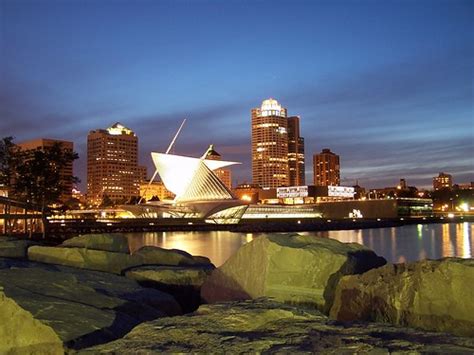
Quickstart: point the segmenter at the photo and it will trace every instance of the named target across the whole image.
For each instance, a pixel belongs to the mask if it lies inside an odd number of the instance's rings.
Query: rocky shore
[[[354,243],[348,244],[329,239],[297,235],[269,235],[260,237],[242,247],[223,265],[216,269],[206,257],[188,255],[185,251],[146,247],[130,254],[127,238],[120,234],[96,234],[76,237],[54,247],[0,236],[0,353],[131,353],[196,352],[200,353],[287,352],[352,353],[356,352],[405,353],[439,352],[474,353],[474,260],[453,258],[392,265],[369,249]]]

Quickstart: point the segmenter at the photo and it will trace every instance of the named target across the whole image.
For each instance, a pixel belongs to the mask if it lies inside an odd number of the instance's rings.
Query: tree
[[[61,143],[57,142],[51,146],[31,151],[22,151],[14,145],[12,137],[6,137],[1,141],[0,148],[0,176],[1,180],[9,189],[14,198],[27,203],[27,205],[35,205],[41,210],[43,220],[45,220],[45,214],[49,206],[59,201],[60,196],[64,191],[64,183],[74,183],[79,181],[75,176],[66,176],[62,174],[64,168],[78,158],[78,154],[69,150],[63,149]]]
[[[0,142],[0,184],[10,189],[11,188],[17,157],[18,159],[18,148],[13,142],[14,137],[4,137]]]

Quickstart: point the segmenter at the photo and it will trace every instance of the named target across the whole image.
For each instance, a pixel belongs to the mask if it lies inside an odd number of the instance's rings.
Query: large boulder
[[[24,240],[11,237],[0,237],[0,257],[16,258],[23,259],[27,257],[27,250],[30,246],[38,244],[34,242],[29,240]]]
[[[109,234],[103,233],[105,234],[89,234],[76,237],[66,240],[60,245],[64,247],[77,248],[83,248],[129,254],[130,252],[129,246],[128,239],[125,235],[118,233],[113,233]]]
[[[32,318],[46,327],[51,328],[63,344],[69,348],[76,349],[112,340],[122,336],[139,323],[160,317],[181,314],[180,307],[172,296],[156,290],[139,286],[136,282],[127,278],[105,273],[22,261],[18,262],[12,259],[0,259],[0,284],[6,297],[14,302],[22,309],[32,315]],[[45,342],[56,338],[44,336]],[[5,318],[1,317],[0,328],[5,322]],[[32,327],[37,323],[27,320]],[[34,334],[30,334],[32,341],[36,339]]]
[[[353,243],[344,243],[331,239],[320,237],[296,235],[280,235],[260,236],[251,242],[243,246],[223,265],[215,270],[202,286],[201,293],[204,300],[209,303],[263,297],[271,297],[278,301],[309,305],[327,312],[331,308],[335,287],[340,278],[344,275],[361,273],[376,267],[384,265],[387,261],[361,245]]]
[[[158,247],[152,246],[144,246],[133,254],[140,257],[144,265],[157,265],[180,266],[203,265],[212,265],[209,259],[205,257],[199,256],[194,256],[184,251],[176,249],[166,249]]]
[[[447,258],[439,260],[427,260],[406,264],[389,265],[363,274],[343,277],[337,286],[335,300],[330,313],[331,318],[343,321],[362,320],[368,320],[392,323],[396,325],[408,326],[474,337],[474,259]]]
[[[89,249],[85,248],[33,246],[28,249],[28,260],[51,264],[56,264],[85,269],[101,271],[120,274],[126,269],[142,264],[142,258],[137,255],[133,255],[117,252]]]
[[[207,354],[240,354],[269,353],[290,354],[295,353],[314,354],[387,354],[391,353],[408,354],[428,353],[471,354],[474,350],[474,339],[455,337],[380,324],[361,324],[343,325],[329,320],[319,312],[299,309],[295,306],[262,300],[254,300],[201,306],[197,312],[190,315],[157,319],[137,326],[123,338],[112,342],[83,350],[84,353],[97,354],[160,354],[190,353]]]
[[[3,354],[47,354],[64,354],[62,341],[51,327],[34,318],[32,314],[19,306],[14,300],[6,296],[1,286],[0,289],[0,324],[0,353]]]
[[[200,291],[201,287],[205,280],[210,274],[215,267],[212,265],[206,265],[202,266],[144,266],[131,269],[126,272],[125,276],[136,281],[143,286],[155,288],[170,294],[177,300],[184,312],[188,313],[197,309],[201,303]]]

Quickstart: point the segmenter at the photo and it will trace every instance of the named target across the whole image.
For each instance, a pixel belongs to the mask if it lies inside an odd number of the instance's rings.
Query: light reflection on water
[[[472,257],[472,251],[474,247],[474,224],[465,222],[463,223],[416,225],[409,225],[398,227],[374,229],[313,232],[299,232],[305,235],[314,235],[332,238],[344,242],[350,242],[362,244],[373,250],[378,254],[386,258],[388,262],[396,263],[419,260],[427,258],[434,259],[451,256],[466,258]],[[216,266],[220,266],[241,246],[249,242],[263,233],[236,233],[225,231],[212,231],[210,232],[164,232],[128,233],[132,252],[145,245],[152,245],[170,249],[179,249],[184,250],[194,255],[201,255],[209,257]]]

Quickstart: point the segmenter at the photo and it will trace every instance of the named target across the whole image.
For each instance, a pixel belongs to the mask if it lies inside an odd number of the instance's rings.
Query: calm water
[[[451,256],[466,258],[473,257],[474,249],[474,224],[466,222],[462,223],[455,223],[419,225],[411,225],[389,228],[315,232],[301,232],[299,234],[321,236],[331,238],[344,242],[354,242],[365,245],[387,259],[388,262],[396,263],[419,260],[427,258],[434,259]],[[167,232],[129,233],[132,251],[146,245],[152,245],[170,249],[174,248],[184,250],[194,255],[201,255],[209,257],[216,266],[220,266],[242,245],[264,234],[250,233],[235,233],[224,231],[215,231],[213,232]]]

